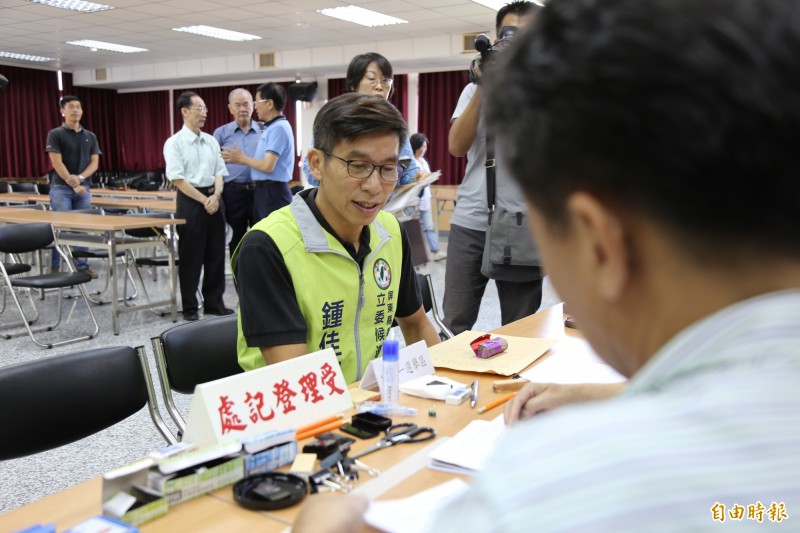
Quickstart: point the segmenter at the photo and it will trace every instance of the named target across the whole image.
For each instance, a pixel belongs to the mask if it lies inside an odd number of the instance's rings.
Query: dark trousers
[[[254,182],[256,186],[254,193],[254,213],[256,218],[256,222],[264,218],[274,211],[290,204],[292,200],[292,195],[288,183],[268,180]]]
[[[254,190],[241,188],[231,183],[226,183],[223,192],[223,198],[225,210],[225,216],[226,222],[232,227],[232,237],[229,243],[230,256],[232,257],[236,248],[248,229],[258,221],[255,217],[253,208],[254,200]]]
[[[216,310],[224,307],[223,298],[225,287],[224,269],[225,253],[225,223],[221,209],[212,215],[208,214],[203,205],[178,191],[176,217],[186,219],[186,224],[178,226],[179,243],[178,247],[180,260],[178,270],[183,312],[198,311],[198,302],[196,293],[200,280],[202,270],[203,274],[202,292],[205,308]],[[209,188],[197,188],[205,194],[210,194]]]
[[[480,271],[485,240],[485,232],[473,230],[452,224],[448,240],[444,299],[443,303],[445,324],[456,334],[471,329],[477,319],[480,305],[488,280]],[[541,304],[542,294],[542,278],[526,282],[496,281],[501,310],[501,324],[507,324],[536,312]]]

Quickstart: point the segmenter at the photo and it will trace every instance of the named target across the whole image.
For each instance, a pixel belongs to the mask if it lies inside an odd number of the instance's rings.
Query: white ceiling
[[[96,85],[105,87],[130,88],[178,83],[197,83],[228,79],[233,83],[250,79],[308,77],[342,77],[353,50],[382,52],[390,59],[398,72],[442,70],[468,67],[469,57],[462,55],[459,44],[462,33],[490,30],[494,24],[494,11],[466,0],[353,0],[354,4],[407,20],[408,24],[370,28],[320,15],[316,10],[351,3],[337,0],[270,1],[266,0],[106,0],[116,9],[95,13],[81,13],[35,4],[25,0],[0,0],[0,50],[57,58],[54,62],[42,64],[0,59],[2,63],[21,66],[55,68],[77,73],[101,67],[134,73],[126,79],[112,79],[110,83]],[[285,59],[275,70],[265,72],[253,67],[249,73],[211,72],[206,77],[197,72],[181,72],[180,65],[203,60],[254,56],[260,52],[276,52]],[[238,43],[177,32],[170,28],[201,24],[258,35],[262,40]],[[92,39],[146,48],[150,52],[130,54],[91,50],[64,43],[76,39]],[[178,65],[175,75],[162,76],[158,83],[135,75],[168,64]],[[309,58],[321,54],[326,61],[298,60],[305,50]],[[76,83],[87,78],[76,75]],[[342,54],[330,54],[339,47]],[[454,43],[437,47],[435,43]],[[326,53],[313,54],[316,49]]]

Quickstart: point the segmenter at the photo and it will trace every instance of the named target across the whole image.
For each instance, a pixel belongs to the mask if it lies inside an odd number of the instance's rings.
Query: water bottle
[[[399,342],[393,339],[388,339],[383,342],[382,355],[383,379],[382,402],[391,406],[396,406],[399,402]]]

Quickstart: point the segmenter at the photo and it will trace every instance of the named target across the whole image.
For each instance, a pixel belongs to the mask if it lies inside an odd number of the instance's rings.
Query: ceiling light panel
[[[93,40],[79,40],[75,41],[68,41],[67,44],[89,48],[95,50],[104,50],[122,53],[131,53],[148,52],[148,49],[141,48]]]
[[[189,33],[207,37],[231,41],[235,41],[239,42],[243,41],[260,40],[260,36],[233,31],[204,25],[196,25],[194,26],[190,26],[178,28],[173,28],[174,31]]]
[[[327,16],[354,23],[369,27],[373,27],[408,23],[408,21],[381,13],[352,5],[318,10],[317,12]]]
[[[0,51],[0,58],[5,58],[33,62],[44,62],[55,61],[55,58],[34,55],[15,53],[14,52]]]
[[[114,9],[113,6],[91,2],[83,0],[30,0],[30,2],[57,8],[89,13]]]

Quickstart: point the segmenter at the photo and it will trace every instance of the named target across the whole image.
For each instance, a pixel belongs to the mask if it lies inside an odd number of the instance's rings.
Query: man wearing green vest
[[[407,137],[405,122],[394,106],[380,98],[350,92],[331,100],[319,111],[314,124],[315,147],[308,152],[309,169],[320,182],[319,188],[303,191],[294,197],[292,204],[271,214],[250,229],[234,253],[232,264],[240,299],[238,355],[241,368],[250,370],[330,347],[335,351],[348,384],[360,379],[369,362],[381,355],[382,344],[395,318],[408,345],[423,339],[430,347],[440,339],[424,311],[406,235],[394,215],[381,211],[403,170],[398,162],[399,148]]]

